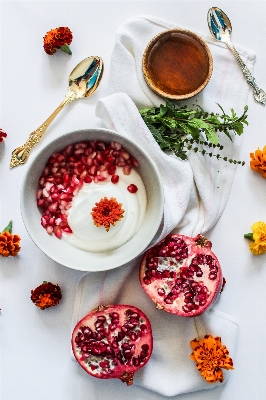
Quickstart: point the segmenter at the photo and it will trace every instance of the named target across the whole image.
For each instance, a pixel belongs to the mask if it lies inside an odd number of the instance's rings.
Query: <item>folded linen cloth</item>
[[[157,165],[161,175],[165,195],[164,222],[161,231],[157,234],[155,243],[172,231],[192,236],[206,232],[215,225],[222,213],[227,201],[235,172],[236,166],[213,158],[205,157],[197,153],[190,154],[188,161],[181,161],[174,156],[163,154],[139,114],[138,108],[156,106],[164,102],[147,85],[142,75],[141,64],[142,55],[148,42],[156,35],[166,29],[177,27],[177,25],[152,17],[139,17],[131,20],[121,26],[118,31],[111,61],[109,90],[111,95],[97,102],[96,114],[108,128],[115,130],[135,142],[148,153]],[[197,371],[194,363],[189,357],[191,353],[190,340],[195,338],[202,339],[206,333],[221,337],[233,358],[237,334],[237,324],[234,318],[220,312],[211,310],[196,318],[182,318],[155,309],[154,305],[141,288],[138,279],[139,257],[127,266],[110,271],[86,274],[81,280],[78,285],[72,326],[88,312],[100,304],[111,304],[122,303],[138,306],[149,318],[153,327],[154,347],[152,357],[144,368],[137,372],[134,383],[138,385],[166,396],[171,396],[213,387],[218,384],[207,384]],[[213,57],[214,67],[212,78],[207,86],[197,97],[181,103],[189,105],[198,104],[208,111],[218,112],[217,102],[224,107],[233,108],[240,116],[247,101],[249,87],[243,78],[242,73],[233,56],[226,46],[202,35],[199,35],[208,43]],[[237,158],[241,142],[241,137],[235,137],[231,143],[227,137],[221,137],[220,143],[225,145],[227,158]],[[253,67],[255,56],[239,48],[239,52],[251,71]],[[226,370],[224,374],[226,381],[228,374]]]

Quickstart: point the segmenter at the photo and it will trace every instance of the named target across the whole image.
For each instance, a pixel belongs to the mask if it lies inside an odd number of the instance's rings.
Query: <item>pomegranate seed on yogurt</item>
[[[37,200],[37,206],[42,210],[41,223],[49,235],[54,234],[57,238],[65,240],[70,244],[76,247],[88,251],[101,252],[119,247],[126,242],[137,232],[143,221],[146,212],[147,198],[144,184],[136,169],[139,165],[137,160],[133,157],[117,142],[106,143],[101,141],[84,141],[69,145],[61,151],[53,153],[45,166],[39,179],[39,185],[36,196]],[[123,205],[124,213],[122,218],[107,231],[103,226],[96,226],[91,215],[92,210],[97,202],[104,198],[114,198]],[[104,218],[108,218],[108,210],[104,210]]]

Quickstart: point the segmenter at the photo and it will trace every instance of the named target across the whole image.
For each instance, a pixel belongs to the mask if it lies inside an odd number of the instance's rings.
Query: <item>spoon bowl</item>
[[[222,42],[230,41],[231,34],[232,32],[232,26],[230,21],[226,14],[220,9],[216,7],[213,7],[208,10],[207,20],[210,32],[216,40],[218,40]]]
[[[69,88],[77,93],[77,98],[82,98],[90,96],[97,88],[101,80],[103,72],[103,63],[101,57],[88,57],[80,62],[73,70],[70,74],[69,79]]]
[[[25,144],[15,149],[12,153],[10,164],[10,168],[23,164],[27,161],[30,151],[42,138],[46,130],[57,115],[66,105],[75,100],[90,96],[97,88],[100,84],[104,68],[102,59],[97,56],[90,56],[79,63],[71,72],[69,78],[69,87],[64,99],[57,108],[45,122],[37,129],[30,134],[28,139]]]

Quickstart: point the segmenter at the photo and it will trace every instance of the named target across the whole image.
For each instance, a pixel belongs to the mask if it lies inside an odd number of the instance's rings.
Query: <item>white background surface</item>
[[[25,230],[20,213],[20,183],[28,165],[9,170],[10,155],[13,149],[25,142],[31,132],[44,122],[62,100],[67,90],[69,73],[79,61],[91,55],[100,55],[105,61],[105,72],[101,85],[91,97],[72,103],[65,108],[51,125],[42,141],[31,153],[32,158],[48,143],[62,134],[74,130],[101,126],[101,122],[94,115],[96,100],[107,95],[110,59],[117,27],[133,16],[144,15],[154,15],[173,22],[178,26],[208,34],[206,15],[210,6],[218,6],[227,13],[233,25],[232,43],[253,51],[257,56],[254,72],[258,85],[266,90],[265,68],[266,62],[265,38],[266,32],[266,1],[221,1],[215,4],[208,1],[1,1],[1,114],[0,125],[8,134],[8,138],[0,146],[0,229],[13,219],[13,232],[21,236],[22,249],[18,257],[0,258],[1,288],[1,400],[27,400],[110,400],[161,400],[166,398],[135,386],[127,387],[117,380],[105,381],[92,378],[74,364],[70,357],[71,318],[76,285],[82,273],[57,264],[42,253],[34,244]],[[249,153],[266,145],[266,108],[254,102],[251,90],[248,99],[249,113],[249,125],[245,130],[240,159],[246,161],[246,166],[238,167],[227,206],[219,222],[207,235],[213,244],[213,249],[220,260],[227,282],[224,292],[219,301],[219,309],[239,319],[239,338],[234,359],[234,368],[226,384],[214,389],[172,398],[180,400],[232,400],[265,400],[264,386],[266,362],[265,340],[266,326],[266,289],[266,255],[254,256],[249,252],[247,243],[242,234],[249,232],[253,222],[266,219],[265,206],[266,180],[249,169]],[[46,32],[58,26],[69,26],[73,33],[72,56],[59,52],[51,57],[44,52],[42,38]],[[30,300],[30,290],[40,285],[44,279],[61,285],[63,298],[59,306],[43,311],[34,306]],[[234,107],[233,103],[222,105],[227,108]]]

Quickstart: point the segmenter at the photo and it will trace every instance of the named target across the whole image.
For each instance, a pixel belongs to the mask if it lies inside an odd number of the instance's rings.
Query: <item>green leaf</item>
[[[253,233],[247,233],[249,234],[244,234],[244,237],[248,239],[249,240],[254,241],[253,237]]]
[[[65,44],[61,46],[60,49],[64,52],[70,55],[72,55],[72,52],[67,44]]]
[[[188,125],[193,127],[203,129],[207,127],[208,126],[207,123],[200,119],[194,118],[188,120]]]
[[[162,119],[162,123],[168,127],[173,130],[177,128],[177,121],[176,121],[173,119],[169,117],[166,117]]]
[[[6,231],[10,233],[11,235],[12,231],[12,219],[7,226],[3,229],[2,233],[6,232]]]
[[[239,135],[241,135],[242,134],[244,129],[242,123],[240,122],[236,122],[233,127],[234,131]]]
[[[179,122],[178,125],[180,126],[184,133],[189,134],[195,139],[199,139],[200,130],[199,129],[192,126],[190,126],[182,122]]]
[[[162,105],[160,105],[160,114],[161,116],[165,116],[167,112],[167,110],[168,110],[166,106]]]
[[[205,131],[207,139],[213,144],[217,145],[219,142],[218,136],[217,135],[215,131],[211,126],[207,126],[204,131]]]
[[[160,131],[153,126],[151,125],[147,125],[148,128],[151,132],[154,138],[157,142],[159,145],[163,145],[164,146],[169,147],[168,141],[167,143],[161,134]]]

